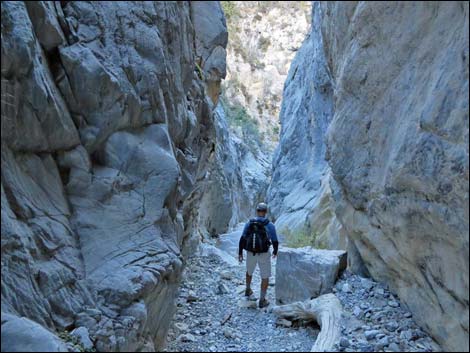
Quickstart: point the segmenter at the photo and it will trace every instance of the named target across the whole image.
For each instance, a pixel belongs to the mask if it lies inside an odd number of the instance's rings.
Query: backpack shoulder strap
[[[248,231],[247,235],[248,234],[253,231],[253,225],[257,223],[256,219],[253,218],[249,220],[248,224],[247,233]]]

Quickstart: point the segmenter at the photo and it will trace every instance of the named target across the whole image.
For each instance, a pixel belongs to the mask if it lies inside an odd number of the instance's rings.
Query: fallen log
[[[298,320],[313,321],[317,322],[321,329],[319,334],[310,352],[324,352],[331,351],[335,343],[339,341],[341,332],[341,327],[342,305],[336,296],[330,293],[318,297],[314,299],[302,302],[296,302],[275,307],[273,311],[277,316],[291,320]]]

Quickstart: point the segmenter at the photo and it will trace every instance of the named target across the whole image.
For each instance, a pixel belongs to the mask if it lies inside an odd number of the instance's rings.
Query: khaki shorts
[[[271,254],[269,250],[268,252],[264,253],[252,254],[254,253],[248,252],[246,254],[246,262],[247,272],[251,277],[255,270],[257,264],[259,265],[261,277],[263,279],[268,279],[271,275]]]

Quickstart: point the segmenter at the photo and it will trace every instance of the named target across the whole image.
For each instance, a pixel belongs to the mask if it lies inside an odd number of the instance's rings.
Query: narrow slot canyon
[[[1,3],[2,61],[1,101],[2,209],[1,220],[2,310],[1,351],[39,351],[294,352],[317,351],[350,352],[424,352],[469,350],[469,2],[217,1],[92,1],[6,1]],[[249,277],[249,250],[239,259],[240,236],[250,237],[250,218],[268,217],[263,230],[271,241],[267,266],[258,253],[258,266]]]

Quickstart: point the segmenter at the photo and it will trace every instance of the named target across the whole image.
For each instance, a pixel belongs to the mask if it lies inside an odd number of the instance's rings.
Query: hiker
[[[266,307],[270,304],[266,299],[266,295],[269,284],[269,278],[271,275],[271,260],[270,245],[273,245],[273,258],[277,257],[278,247],[278,241],[274,224],[267,219],[266,216],[268,209],[266,203],[259,203],[256,208],[257,216],[246,223],[239,242],[239,262],[243,262],[243,250],[247,251],[246,260],[246,285],[245,296],[250,297],[253,293],[251,286],[252,276],[257,264],[260,268],[261,280],[261,288],[259,304],[260,308]]]

